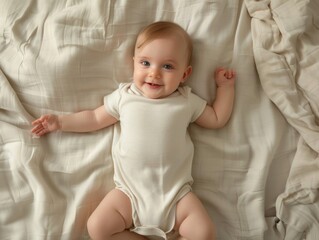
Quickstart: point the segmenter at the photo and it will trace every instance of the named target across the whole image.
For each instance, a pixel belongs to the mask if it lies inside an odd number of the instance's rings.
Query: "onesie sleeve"
[[[105,96],[104,99],[104,104],[106,111],[118,120],[120,119],[119,106],[120,101],[121,97],[121,85],[119,88],[110,94]]]
[[[203,99],[191,92],[189,94],[189,103],[191,107],[192,112],[191,113],[191,122],[195,122],[198,118],[203,112],[207,104],[207,102]]]

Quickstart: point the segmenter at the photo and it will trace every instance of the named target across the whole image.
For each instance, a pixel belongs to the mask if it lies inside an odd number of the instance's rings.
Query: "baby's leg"
[[[132,226],[132,214],[131,203],[128,197],[124,193],[116,189],[114,189],[108,193],[95,210],[90,217],[87,224],[88,230],[90,237],[94,240],[145,240],[146,238],[126,230]]]
[[[192,240],[215,240],[215,233],[213,224],[209,216],[204,207],[198,198],[191,192],[183,197],[177,204],[176,211],[176,217],[175,230],[178,230],[183,239]]]

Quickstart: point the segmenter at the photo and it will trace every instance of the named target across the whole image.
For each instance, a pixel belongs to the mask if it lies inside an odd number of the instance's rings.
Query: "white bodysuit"
[[[194,148],[187,130],[190,123],[195,121],[202,114],[207,102],[193,94],[189,87],[181,87],[171,95],[162,99],[150,99],[143,96],[133,83],[120,84],[120,88],[104,98],[104,103],[107,111],[120,121],[120,127],[114,137],[113,149],[114,177],[116,188],[124,192],[131,200],[134,228],[130,230],[146,236],[156,236],[166,240],[166,235],[174,228],[176,203],[187,193],[191,190],[192,178],[191,173]]]

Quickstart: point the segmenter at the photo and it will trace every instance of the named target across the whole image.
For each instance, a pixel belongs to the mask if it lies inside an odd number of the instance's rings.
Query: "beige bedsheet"
[[[137,32],[145,25],[158,20],[175,21],[186,29],[194,41],[193,73],[188,82],[193,91],[210,102],[214,99],[215,89],[213,71],[218,66],[234,67],[237,71],[236,96],[235,108],[231,120],[225,128],[218,130],[207,130],[194,125],[190,126],[190,132],[196,147],[193,172],[194,182],[193,189],[203,202],[216,226],[219,240],[280,240],[319,239],[319,125],[319,0],[262,0],[135,0],[56,0],[40,1],[0,0],[0,240],[45,240],[89,239],[86,230],[87,218],[103,197],[113,186],[111,149],[113,137],[113,128],[85,134],[56,132],[41,138],[34,138],[30,133],[30,121],[44,113],[67,113],[94,108],[102,104],[103,96],[115,89],[119,83],[131,81],[132,71],[132,50]]]

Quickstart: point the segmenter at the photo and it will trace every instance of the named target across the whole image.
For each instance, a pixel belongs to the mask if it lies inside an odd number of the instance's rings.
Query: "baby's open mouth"
[[[152,87],[160,87],[162,85],[154,83],[149,83],[147,82],[148,85]]]

